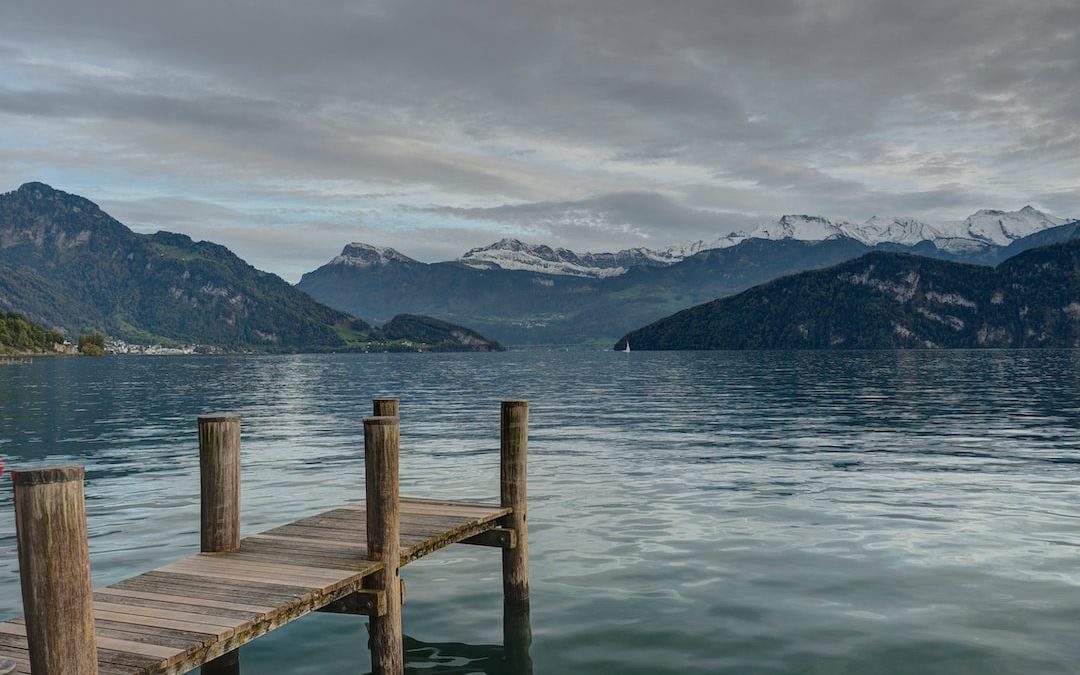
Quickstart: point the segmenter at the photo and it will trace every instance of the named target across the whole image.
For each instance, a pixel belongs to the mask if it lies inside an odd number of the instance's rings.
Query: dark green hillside
[[[903,254],[875,252],[848,263],[782,278],[736,295],[687,309],[628,334],[614,346],[621,350],[628,339],[633,349],[724,349],[972,347],[1080,347],[1080,240],[1023,252],[995,268],[950,262]]]
[[[64,337],[27,320],[19,314],[0,311],[0,354],[27,353],[45,353],[54,351],[54,345],[63,342]]]
[[[314,351],[374,348],[384,339],[377,328],[346,313],[322,305],[277,276],[256,269],[219,244],[194,241],[185,235],[161,232],[149,236],[135,233],[102,211],[92,202],[36,182],[0,196],[0,307],[16,309],[36,321],[70,336],[96,329],[135,343],[196,343],[237,350]]]
[[[425,316],[403,314],[395,317],[381,328],[384,339],[425,343],[428,351],[500,351],[504,349],[498,342],[490,341],[479,334],[451,323]]]

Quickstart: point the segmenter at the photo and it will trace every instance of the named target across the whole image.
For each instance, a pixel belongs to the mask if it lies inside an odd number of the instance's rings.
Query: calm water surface
[[[57,359],[0,368],[0,452],[13,467],[85,462],[94,582],[104,585],[198,550],[196,414],[235,409],[244,416],[243,526],[249,534],[362,496],[362,419],[375,395],[402,397],[402,481],[405,495],[482,499],[498,495],[498,401],[508,397],[531,398],[530,535],[535,673],[1072,673],[1080,665],[1080,352],[994,352],[760,353],[513,353],[490,355],[391,355]],[[458,545],[406,568],[410,596],[404,610],[411,673],[503,673],[499,553],[494,549]],[[367,673],[369,668],[364,618],[313,614],[261,639],[241,651],[246,673]],[[10,481],[0,481],[0,618],[21,614]]]

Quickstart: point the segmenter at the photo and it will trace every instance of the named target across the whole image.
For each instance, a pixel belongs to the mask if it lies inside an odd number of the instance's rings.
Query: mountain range
[[[511,238],[505,238],[488,246],[471,249],[457,260],[469,266],[484,269],[496,268],[601,278],[619,275],[636,266],[663,266],[673,264],[702,251],[732,247],[748,239],[818,241],[847,238],[871,247],[891,244],[915,246],[927,241],[941,252],[965,255],[1007,246],[1013,242],[1041,231],[1065,224],[1067,220],[1048,215],[1029,205],[1017,211],[980,210],[960,221],[946,221],[933,224],[909,217],[873,217],[861,224],[841,219],[804,215],[786,215],[763,223],[749,233],[738,232],[711,240],[700,240],[656,250],[640,247],[609,253],[577,253],[567,249],[527,243]]]
[[[304,275],[297,287],[249,265],[223,246],[174,233],[136,234],[87,200],[35,182],[0,196],[0,309],[19,312],[29,319],[70,337],[92,328],[134,343],[202,344],[237,350],[316,351],[379,349],[499,349],[502,345],[610,345],[618,336],[689,307],[734,294],[783,276],[844,263],[874,251],[907,253],[949,261],[993,265],[1030,248],[1076,238],[1080,222],[1066,223],[1029,206],[1014,212],[981,210],[961,222],[931,224],[909,218],[872,218],[860,225],[821,217],[789,215],[762,224],[748,235],[738,234],[656,250],[638,248],[609,253],[582,253],[508,239],[464,253],[459,259],[434,263],[420,262],[392,249],[353,242],[326,264]]]
[[[0,309],[16,311],[49,329],[71,337],[88,330],[100,330],[112,336],[136,343],[199,344],[234,350],[295,351],[456,349],[473,350],[497,349],[501,346],[468,329],[427,317],[401,316],[380,327],[319,303],[277,276],[257,270],[220,245],[169,232],[136,234],[85,198],[59,191],[41,183],[28,183],[0,197]]]
[[[628,342],[634,350],[675,349],[820,349],[982,347],[1080,347],[1080,239],[1027,250],[994,267],[959,263],[899,253],[875,252],[827,269],[805,272],[769,282],[737,295],[690,308],[629,333],[616,343],[615,349],[623,349]]]
[[[1027,207],[1014,212],[982,210],[959,222],[930,224],[910,218],[872,218],[861,225],[814,216],[787,215],[763,224],[750,235],[735,235],[661,250],[629,249],[613,253],[581,253],[508,239],[468,251],[455,261],[421,263],[393,249],[353,243],[325,265],[303,276],[298,286],[318,300],[343,311],[380,320],[399,312],[421,313],[469,325],[505,343],[520,345],[609,345],[621,334],[687,307],[736,293],[782,276],[852,260],[872,251],[902,252],[946,260],[992,265],[1030,248],[1073,238],[1080,226]]]

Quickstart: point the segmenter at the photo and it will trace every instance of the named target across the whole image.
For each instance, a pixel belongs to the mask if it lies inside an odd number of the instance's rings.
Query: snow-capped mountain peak
[[[345,246],[341,254],[332,260],[330,264],[340,264],[358,267],[369,267],[389,264],[394,262],[401,263],[416,263],[417,261],[402,254],[393,248],[385,247],[379,247],[359,242],[354,242]]]
[[[736,232],[711,240],[700,240],[679,244],[656,250],[644,249],[636,249],[652,255],[659,261],[673,263],[696,254],[702,251],[733,247],[750,237],[744,232]]]
[[[822,241],[845,236],[849,236],[847,230],[855,227],[853,223],[842,220],[835,221],[819,216],[789,214],[782,216],[776,220],[762,224],[750,234],[750,238],[777,240],[792,239],[807,241]]]
[[[1013,241],[1046,229],[1064,224],[1065,220],[1053,217],[1028,205],[1017,211],[1007,211],[984,209],[978,211],[959,223],[950,223],[954,236],[965,237],[987,244],[1005,246]]]
[[[657,249],[638,247],[603,253],[578,253],[569,249],[525,242],[509,236],[489,245],[470,249],[456,262],[478,269],[519,270],[547,274],[599,278],[619,276],[634,267],[672,265],[703,251],[732,247],[748,239],[793,240],[812,242],[841,239],[850,239],[871,247],[887,243],[912,247],[926,241],[940,249],[956,253],[976,252],[992,246],[1006,246],[1012,242],[1040,231],[1065,224],[1067,220],[1053,217],[1029,205],[1017,211],[980,210],[961,221],[929,223],[912,217],[892,216],[875,216],[860,224],[842,219],[832,219],[821,216],[789,214],[763,223],[749,234],[737,232],[709,240],[699,240]],[[422,264],[391,248],[378,247],[358,242],[347,245],[331,263],[363,267],[397,264]]]
[[[586,253],[580,254],[565,248],[553,248],[549,246],[531,244],[512,238],[505,238],[490,245],[472,249],[459,258],[460,262],[475,268],[496,268],[588,277],[605,277],[622,275],[630,266],[668,264],[675,260],[667,260],[646,249],[628,249],[614,253]]]
[[[915,218],[891,216],[887,217],[873,216],[860,226],[853,226],[849,235],[867,245],[874,245],[888,242],[912,246],[923,241],[935,241],[941,234],[931,225]]]
[[[762,225],[752,232],[751,237],[771,240],[794,239],[806,241],[820,241],[842,237],[851,238],[869,246],[890,243],[912,246],[924,241],[932,242],[939,248],[952,251],[975,250],[989,246],[1005,246],[1013,241],[1043,230],[1063,224],[1067,221],[1048,215],[1031,206],[1026,206],[1019,211],[979,210],[964,220],[932,224],[910,217],[873,217],[861,224],[839,219],[833,220],[819,216],[786,215]]]

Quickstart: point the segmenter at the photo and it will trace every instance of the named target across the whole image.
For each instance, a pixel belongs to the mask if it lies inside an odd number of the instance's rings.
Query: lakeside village
[[[133,355],[144,355],[148,356],[159,355],[187,355],[216,353],[221,351],[220,349],[203,345],[190,345],[179,347],[167,347],[159,345],[145,345],[128,343],[122,340],[109,338],[104,342],[104,354]]]
[[[80,334],[76,343],[58,331],[50,330],[28,320],[18,313],[0,310],[0,356],[7,362],[19,362],[37,356],[101,356],[106,354],[129,355],[178,355],[216,353],[222,351],[218,348],[196,344],[176,346],[133,344],[119,339],[107,337],[104,333],[97,331]]]
[[[74,344],[68,340],[61,342],[54,343],[50,352],[22,352],[12,355],[22,357],[34,356],[69,355],[73,356],[82,355],[96,356],[105,355],[134,355],[145,356],[168,355],[189,355],[215,353],[221,352],[219,348],[200,345],[190,345],[179,347],[168,347],[156,344],[152,345],[134,344],[117,339],[105,339],[99,346],[100,351],[94,349],[91,342],[85,342],[80,345]]]

